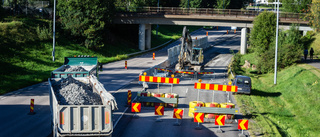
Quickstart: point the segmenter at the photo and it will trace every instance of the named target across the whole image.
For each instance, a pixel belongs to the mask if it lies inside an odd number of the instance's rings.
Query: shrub
[[[40,27],[40,25],[37,26],[36,31],[38,36],[41,41],[51,40],[52,38],[52,23],[49,23],[49,28],[48,28],[44,26],[45,27]]]

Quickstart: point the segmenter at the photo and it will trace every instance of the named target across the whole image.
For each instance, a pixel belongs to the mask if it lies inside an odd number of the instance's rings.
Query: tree
[[[231,0],[217,0],[216,8],[219,9],[227,9],[227,8],[229,5]]]
[[[228,7],[228,9],[238,9],[245,8],[246,4],[250,3],[251,0],[234,0],[230,1],[230,3]]]
[[[254,22],[253,29],[250,35],[250,39],[249,39],[251,47],[255,53],[256,58],[258,63],[257,65],[257,69],[259,73],[266,73],[274,71],[275,49],[276,37],[275,39],[276,25],[276,16],[274,13],[266,11],[257,16]],[[279,31],[278,54],[278,69],[284,68],[291,65],[300,60],[300,58],[303,48],[303,43],[301,39],[301,35],[298,28],[298,25],[292,25],[289,30],[285,31]]]
[[[275,14],[271,12],[265,11],[258,15],[255,19],[253,25],[253,29],[251,33],[250,34],[250,38],[249,40],[251,47],[255,53],[258,64],[257,65],[257,69],[259,73],[266,73],[273,70],[272,67],[273,66],[272,59],[274,62],[274,41],[276,30],[276,16]]]
[[[80,41],[88,48],[98,48],[104,46],[103,39],[105,38],[106,26],[111,21],[114,11],[114,0],[67,0],[69,1],[62,0],[58,0],[57,10],[61,21],[62,26],[67,30]]]
[[[3,9],[3,5],[2,0],[0,0],[0,22],[2,20],[4,13]]]
[[[284,68],[291,65],[300,60],[300,58],[304,48],[303,49],[302,37],[299,31],[298,26],[299,25],[292,25],[289,30],[285,31],[280,31],[279,36],[279,58],[278,65],[279,67]]]
[[[309,23],[316,32],[319,32],[320,30],[320,11],[319,13],[320,9],[320,0],[313,0],[312,3],[312,5],[307,9],[303,11],[307,13],[305,17],[304,18],[304,19],[309,21]]]
[[[303,12],[303,9],[307,9],[309,4],[313,3],[312,2],[312,0],[282,0],[282,5],[284,9],[284,11],[288,12],[301,13]]]
[[[186,8],[190,7],[188,8],[201,8],[201,6],[202,0],[181,0],[180,5],[180,7]],[[189,1],[189,5],[188,3]]]
[[[249,38],[250,43],[254,50],[256,52],[259,54],[263,53],[263,52],[268,50],[270,46],[273,46],[272,43],[275,36],[276,30],[276,15],[272,12],[264,11],[266,12],[263,12],[256,17],[253,24],[253,29],[250,35],[250,40]]]

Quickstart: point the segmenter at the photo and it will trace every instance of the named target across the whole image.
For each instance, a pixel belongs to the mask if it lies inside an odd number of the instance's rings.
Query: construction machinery
[[[175,67],[176,70],[181,71],[189,71],[191,70],[199,72],[203,69],[203,58],[204,60],[203,53],[203,49],[201,48],[197,45],[193,45],[192,39],[190,34],[186,27],[187,26],[184,26],[182,34],[182,41],[181,46],[180,53],[178,57],[178,62]]]

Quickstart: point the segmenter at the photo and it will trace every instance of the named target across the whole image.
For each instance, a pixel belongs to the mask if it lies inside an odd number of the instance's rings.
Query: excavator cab
[[[192,48],[191,65],[192,64],[199,64],[203,63],[203,49],[201,48],[194,48],[196,47]]]

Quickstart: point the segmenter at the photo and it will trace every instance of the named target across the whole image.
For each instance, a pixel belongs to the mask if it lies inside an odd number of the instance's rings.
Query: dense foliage
[[[216,8],[219,9],[227,9],[227,8],[229,5],[231,0],[217,0]]]
[[[320,7],[320,0],[313,0],[312,3],[312,5],[307,9],[303,11],[308,13],[307,14],[305,18],[304,19],[309,21],[309,23],[317,33],[318,32],[320,31],[320,11],[319,13]]]
[[[67,30],[88,48],[99,48],[104,46],[104,39],[106,39],[107,24],[110,22],[114,13],[114,0],[67,0],[69,1],[62,0],[58,0],[57,10],[63,27]]]
[[[282,6],[284,10],[284,11],[288,12],[301,13],[303,12],[303,10],[308,8],[308,4],[311,4],[312,2],[312,0],[282,0]]]
[[[257,54],[262,54],[263,52],[267,51],[273,42],[275,36],[276,30],[276,16],[274,13],[265,11],[255,18],[252,32],[250,34],[250,38],[249,40],[251,45],[255,52],[259,53]]]
[[[4,13],[2,5],[3,6],[2,0],[0,2],[0,21],[2,20]]]
[[[180,7],[187,8],[201,8],[202,4],[201,6],[202,0],[181,0]]]
[[[264,12],[255,19],[253,29],[250,35],[250,44],[252,49],[255,54],[257,61],[257,71],[261,73],[266,73],[274,71],[275,51],[275,46],[276,40],[275,42],[276,24],[276,15],[271,12]],[[293,25],[289,30],[285,31],[279,31],[278,52],[278,69],[284,68],[293,64],[300,60],[300,57],[304,48],[300,33],[297,25]]]

